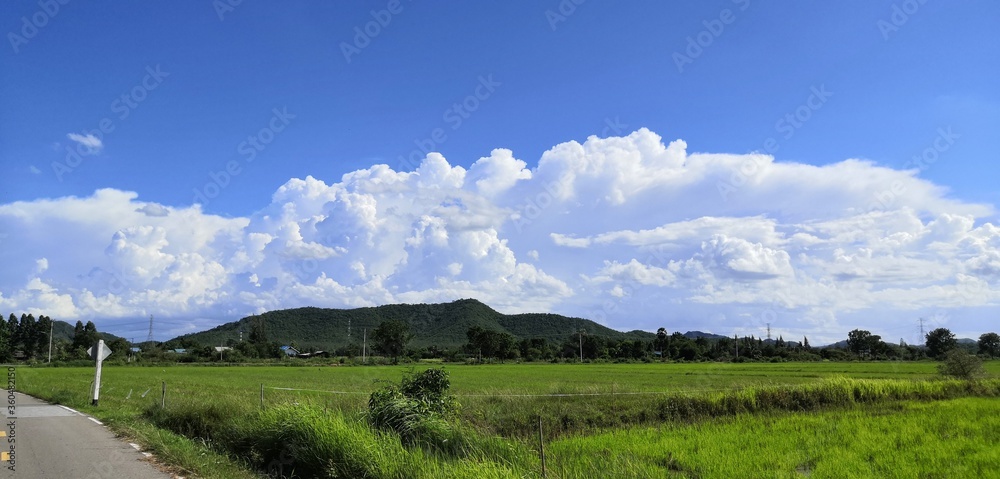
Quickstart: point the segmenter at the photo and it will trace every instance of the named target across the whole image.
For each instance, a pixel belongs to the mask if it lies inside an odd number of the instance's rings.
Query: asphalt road
[[[141,453],[128,443],[116,438],[112,432],[89,417],[62,406],[49,404],[32,397],[17,393],[13,419],[6,404],[4,408],[5,419],[0,440],[0,452],[4,453],[0,465],[0,478],[9,477],[31,479],[113,479],[127,478],[142,479],[169,479],[173,476],[159,470]],[[11,455],[11,436],[14,448]]]

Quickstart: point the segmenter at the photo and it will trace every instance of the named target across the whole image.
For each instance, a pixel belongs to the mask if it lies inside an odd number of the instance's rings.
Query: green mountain
[[[299,346],[330,350],[350,344],[361,344],[364,331],[369,335],[382,322],[388,320],[401,320],[407,323],[413,336],[408,347],[426,347],[455,348],[467,343],[466,331],[475,325],[487,329],[507,332],[518,338],[545,338],[551,343],[561,343],[577,330],[584,329],[587,334],[618,339],[650,339],[656,336],[644,331],[620,332],[586,319],[539,313],[505,315],[474,299],[463,299],[451,303],[431,304],[399,304],[351,309],[329,309],[309,307],[268,312],[259,316],[264,322],[268,339],[284,344],[294,342]],[[220,345],[239,338],[242,330],[244,339],[248,338],[253,317],[246,317],[238,321],[224,324],[206,331],[181,336],[171,341],[187,344],[193,342],[202,345]]]
[[[74,325],[61,320],[53,320],[52,333],[52,338],[54,341],[63,340],[72,342],[74,337]],[[112,334],[98,331],[98,333],[105,342],[109,342],[121,338]]]

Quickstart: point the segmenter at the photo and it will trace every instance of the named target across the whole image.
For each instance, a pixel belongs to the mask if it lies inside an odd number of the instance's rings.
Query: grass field
[[[551,468],[560,477],[663,477],[668,473],[681,477],[734,477],[733,470],[755,470],[753,477],[795,477],[806,468],[813,477],[828,477],[837,455],[821,455],[815,451],[844,449],[844,459],[886,449],[862,441],[854,446],[810,441],[808,433],[834,441],[824,425],[838,423],[844,432],[863,427],[866,420],[859,405],[879,411],[875,416],[888,429],[933,425],[938,418],[974,409],[979,416],[1000,413],[1000,380],[990,380],[975,388],[958,381],[936,381],[936,363],[820,363],[572,364],[448,365],[453,391],[461,404],[461,425],[446,452],[402,447],[398,439],[371,432],[360,418],[369,394],[382,381],[397,381],[405,372],[426,367],[335,367],[216,367],[194,366],[105,368],[100,407],[88,406],[93,368],[18,368],[19,390],[84,410],[145,441],[183,469],[207,477],[252,477],[251,469],[271,469],[290,454],[283,447],[246,446],[247,440],[300,445],[295,455],[340,457],[339,464],[362,464],[329,477],[534,477],[541,466],[534,451],[539,415],[551,445]],[[945,436],[933,435],[906,450],[925,446],[944,459],[996,441],[969,416],[963,428],[970,444],[954,451],[941,445]],[[854,477],[865,477],[864,467],[897,468],[893,461],[871,465],[851,458]],[[710,457],[744,457],[734,469],[720,469]],[[166,410],[159,411],[160,387],[167,383]],[[1000,362],[986,363],[992,377],[1000,374]],[[260,412],[260,384],[265,386],[266,411]],[[718,439],[728,434],[746,439],[734,442]],[[384,454],[376,459],[363,459],[374,449]],[[359,444],[354,452],[335,444]],[[208,439],[185,444],[184,436]],[[928,463],[916,466],[918,471],[933,471]],[[802,450],[768,453],[802,445]],[[308,465],[298,460],[299,474]]]
[[[604,477],[657,478],[669,477],[768,478],[979,478],[1000,477],[1000,401],[994,398],[964,398],[930,402],[910,401],[854,410],[813,413],[787,413],[772,415],[745,415],[693,425],[667,425],[662,427],[619,431],[558,441],[550,446],[550,464],[557,477]]]

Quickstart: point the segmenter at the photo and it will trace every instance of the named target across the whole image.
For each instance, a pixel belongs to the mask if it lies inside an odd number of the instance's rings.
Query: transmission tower
[[[923,339],[926,337],[924,325],[926,319],[922,317],[918,319],[920,330],[920,338]]]
[[[771,330],[770,323],[766,323],[767,325],[767,340],[771,340]]]
[[[154,341],[153,324],[153,315],[150,315],[149,325],[149,329],[148,333],[147,342],[151,343]]]

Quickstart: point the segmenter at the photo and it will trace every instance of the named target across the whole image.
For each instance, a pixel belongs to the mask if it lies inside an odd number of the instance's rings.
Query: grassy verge
[[[434,444],[421,447],[405,447],[396,435],[373,430],[359,417],[335,411],[324,411],[316,406],[285,404],[243,415],[227,413],[229,406],[191,404],[165,409],[151,408],[144,416],[157,426],[202,438],[215,448],[246,459],[253,467],[280,477],[353,478],[434,478],[442,477],[471,478],[481,477],[500,478],[524,477],[524,471],[537,470],[533,451],[516,442],[482,435],[460,427],[450,430]]]

